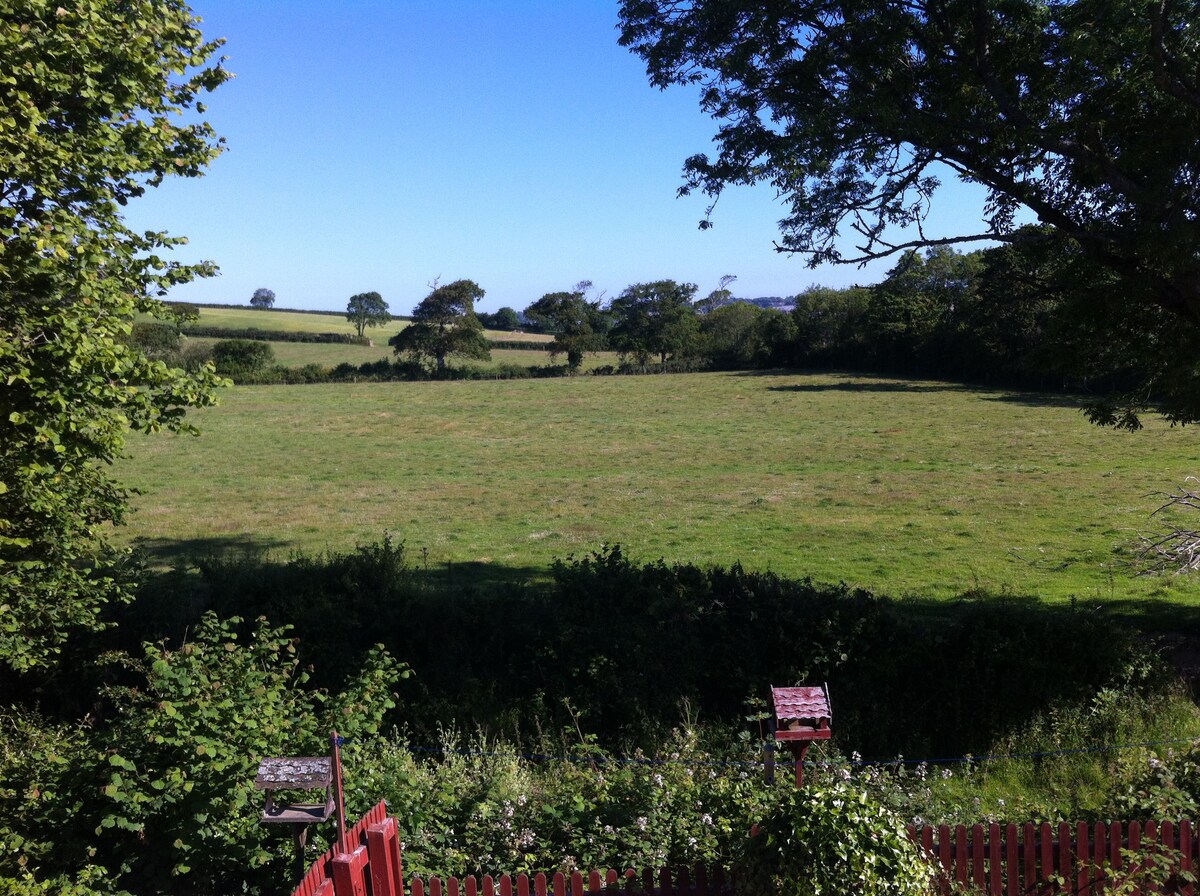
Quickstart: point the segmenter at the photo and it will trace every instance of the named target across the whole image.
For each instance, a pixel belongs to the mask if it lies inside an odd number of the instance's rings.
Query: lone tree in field
[[[474,312],[474,303],[485,295],[484,290],[471,280],[458,280],[445,285],[439,285],[435,281],[429,294],[414,310],[411,323],[388,341],[396,355],[407,354],[418,360],[432,360],[438,373],[445,372],[447,356],[452,355],[479,360],[490,360],[490,346],[482,326]]]
[[[250,299],[250,305],[255,308],[260,309],[266,309],[271,308],[274,304],[276,296],[272,290],[265,288],[257,288]]]
[[[1086,0],[947,3],[930,0],[783,0],[767,4],[733,0],[620,0],[621,43],[644,59],[653,86],[698,85],[702,108],[719,122],[714,158],[701,153],[686,160],[683,193],[701,190],[715,202],[726,186],[766,181],[789,203],[778,250],[803,253],[811,264],[857,262],[950,243],[1055,241],[1113,280],[1110,295],[1090,298],[1098,315],[1113,323],[1114,355],[1145,358],[1141,382],[1129,393],[1166,399],[1167,414],[1180,423],[1200,420],[1200,109],[1200,9],[1195,0]],[[948,235],[924,229],[941,178],[949,175],[983,187],[987,194],[979,226]],[[1097,412],[1098,421],[1136,427],[1136,399]],[[1172,351],[1146,357],[1147,345],[1166,332]],[[1034,217],[1047,228],[1021,228],[1022,215]],[[1063,312],[1074,321],[1081,304],[1065,303]]]
[[[388,310],[388,305],[382,298],[378,292],[372,291],[354,295],[349,299],[347,307],[347,320],[355,325],[357,334],[360,338],[364,336],[364,332],[367,327],[381,326],[391,321],[391,316]]]
[[[574,291],[548,293],[525,309],[525,317],[555,337],[548,347],[552,359],[560,354],[566,354],[568,369],[573,372],[579,370],[587,352],[599,351],[604,345],[604,322],[599,300],[591,301],[587,300],[587,292],[592,286],[591,281],[583,281],[576,285]]]
[[[125,514],[128,492],[108,475],[129,431],[186,430],[185,408],[213,403],[219,380],[208,365],[193,375],[148,359],[129,336],[136,314],[170,315],[159,298],[173,285],[216,272],[211,263],[180,265],[160,257],[182,239],[127,228],[120,210],[168,175],[197,176],[220,151],[221,140],[191,113],[202,110],[197,96],[222,84],[229,76],[211,58],[221,43],[205,41],[191,12],[181,3],[138,4],[97,0],[86,4],[23,3],[0,10],[0,51],[6,83],[0,94],[0,381],[4,384],[0,431],[0,661],[16,671],[50,665],[71,630],[99,627],[104,604],[129,596],[120,574],[122,555],[106,542],[106,532]]]
[[[683,357],[696,347],[699,330],[698,316],[692,304],[697,288],[695,284],[680,284],[672,280],[630,285],[613,301],[609,309],[613,322],[609,335],[610,344],[623,355],[632,357],[644,368],[651,356],[658,356],[663,368],[669,357]]]

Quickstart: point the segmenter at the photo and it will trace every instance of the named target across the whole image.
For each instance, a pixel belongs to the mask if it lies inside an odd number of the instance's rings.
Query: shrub
[[[179,329],[175,324],[156,321],[140,321],[133,324],[127,340],[129,344],[152,356],[159,356],[179,349],[181,340]]]
[[[274,359],[273,351],[268,343],[239,339],[231,339],[217,342],[212,346],[212,355],[219,373],[231,376],[258,371],[268,366]]]
[[[904,820],[849,783],[837,782],[822,787],[810,786],[794,791],[768,816],[748,845],[735,878],[738,892],[750,896],[794,894],[798,896],[929,896],[932,872],[906,833]]]

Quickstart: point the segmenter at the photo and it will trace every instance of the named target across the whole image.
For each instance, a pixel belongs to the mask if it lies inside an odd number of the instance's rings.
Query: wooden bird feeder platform
[[[345,832],[345,817],[340,748],[341,738],[334,731],[330,737],[331,746],[330,755],[314,757],[283,757],[265,758],[260,762],[254,787],[266,792],[264,808],[260,819],[261,823],[290,825],[296,847],[296,860],[301,874],[304,866],[304,851],[309,825],[336,818],[339,837]],[[281,792],[321,793],[319,800],[295,803],[276,803],[276,792]]]
[[[312,757],[268,758],[260,763],[255,783],[255,789],[266,791],[266,801],[261,819],[262,823],[285,823],[306,825],[325,821],[334,815],[335,803],[333,788],[333,762],[330,756]],[[296,804],[277,804],[274,800],[274,792],[281,791],[324,791],[324,801]]]
[[[773,718],[773,732],[775,742],[789,746],[795,760],[795,779],[797,788],[803,785],[803,761],[809,747],[814,740],[829,740],[832,736],[830,704],[826,687],[821,686],[797,687],[772,688]]]

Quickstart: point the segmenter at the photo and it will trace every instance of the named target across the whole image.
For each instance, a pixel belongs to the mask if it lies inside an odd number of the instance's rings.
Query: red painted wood
[[[464,880],[466,896],[479,896],[479,890],[477,878],[473,875],[470,875]]]
[[[434,875],[429,882],[429,890],[430,896],[443,896],[443,888],[441,879]]]
[[[412,879],[410,889],[413,896],[425,896],[425,888],[423,879],[417,878]]]
[[[1076,824],[1074,857],[1075,863],[1075,893],[1086,894],[1090,892],[1092,878],[1090,868],[1092,854],[1089,850],[1089,825],[1085,822],[1080,822]]]
[[[988,828],[987,836],[988,840],[988,888],[992,896],[1004,896],[1002,882],[1001,843],[1001,827],[996,823],[991,823]]]
[[[609,869],[605,875],[605,887],[614,889],[617,887],[619,878],[618,873],[613,869]]]
[[[1109,825],[1109,862],[1113,869],[1120,869],[1123,863],[1122,848],[1124,841],[1123,825],[1119,822],[1115,822]]]
[[[949,896],[951,888],[951,883],[954,879],[952,852],[952,841],[951,828],[944,824],[938,827],[938,850],[939,858],[942,868],[942,874],[939,880],[941,896]]]
[[[1024,890],[1026,894],[1032,894],[1036,885],[1037,878],[1036,863],[1037,855],[1035,825],[1031,823],[1024,823],[1022,830],[1022,865]]]
[[[485,875],[482,880],[483,896],[495,896],[495,883],[494,878],[490,875]]]
[[[500,896],[512,896],[513,890],[513,883],[511,878],[507,875],[502,875],[499,879],[499,890]]]
[[[1110,847],[1109,826],[1103,823],[1097,822],[1093,827],[1092,861],[1096,869],[1092,886],[1095,891],[1102,890],[1107,884],[1110,871],[1108,862],[1109,862]]]
[[[974,824],[971,829],[971,836],[970,841],[972,881],[975,887],[981,890],[986,890],[986,882],[984,862],[985,857],[984,829],[982,824]]]
[[[536,896],[547,896],[547,879],[545,873],[539,873],[534,877],[535,892]],[[526,896],[522,893],[519,893],[518,896]]]
[[[555,872],[551,880],[551,888],[555,896],[567,896],[566,883],[565,875],[561,872]]]
[[[459,880],[455,877],[451,877],[447,879],[447,896],[460,896],[459,887]]]
[[[335,856],[332,861],[331,874],[336,896],[367,896],[367,888],[365,872],[368,860],[367,849],[361,846],[354,850]]]
[[[1069,883],[1072,878],[1072,860],[1070,826],[1067,822],[1061,822],[1058,827],[1058,844],[1056,870],[1063,879]]]
[[[386,817],[383,821],[369,827],[366,834],[372,892],[373,896],[402,896],[402,862],[397,828],[394,820]]]
[[[1050,824],[1045,822],[1040,825],[1038,830],[1040,870],[1039,881],[1048,881],[1055,875],[1055,858],[1053,838]]]
[[[1194,873],[1193,863],[1194,857],[1193,831],[1190,820],[1181,821],[1179,831],[1181,860],[1180,867],[1183,872]],[[1195,896],[1195,883],[1186,880],[1181,889],[1183,896]]]
[[[968,838],[967,829],[964,825],[957,825],[954,830],[954,851],[955,857],[953,879],[959,885],[966,886],[969,881],[967,842]]]
[[[570,883],[570,888],[571,896],[583,896],[585,892],[583,878],[582,874],[577,870],[571,874]]]
[[[1004,838],[1005,873],[1007,887],[1006,892],[1008,896],[1019,896],[1021,876],[1019,872],[1019,845],[1018,829],[1016,824],[1010,823],[1005,827]]]

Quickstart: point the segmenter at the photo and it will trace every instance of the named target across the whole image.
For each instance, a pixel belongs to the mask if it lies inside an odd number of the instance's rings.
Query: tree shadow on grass
[[[980,397],[988,401],[1022,405],[1030,407],[1052,407],[1082,410],[1087,403],[1087,399],[1081,395],[1049,392],[1023,391],[1004,391]]]
[[[737,372],[736,376],[752,376],[795,377],[804,381],[786,385],[767,386],[769,391],[780,392],[812,393],[842,391],[851,392],[896,392],[929,393],[979,391],[977,388],[962,384],[926,378],[866,372],[817,370],[774,369],[768,370]]]
[[[767,387],[771,392],[809,393],[834,392],[889,393],[939,393],[977,391],[968,387],[925,382],[907,382],[891,380],[856,380],[843,382],[823,383],[808,383]]]
[[[139,537],[134,540],[132,546],[135,552],[140,555],[151,569],[161,569],[192,565],[199,559],[241,556],[261,556],[271,553],[279,553],[289,548],[289,544],[281,540],[250,533],[239,533],[226,535],[178,539]]]
[[[1086,405],[1087,397],[1072,393],[1019,389],[991,384],[945,381],[933,379],[883,374],[805,370],[801,371],[774,370],[742,372],[738,376],[780,376],[793,375],[806,378],[806,382],[784,385],[769,386],[768,391],[803,393],[836,392],[889,393],[970,393],[983,400],[1037,407],[1056,407],[1080,409]]]

